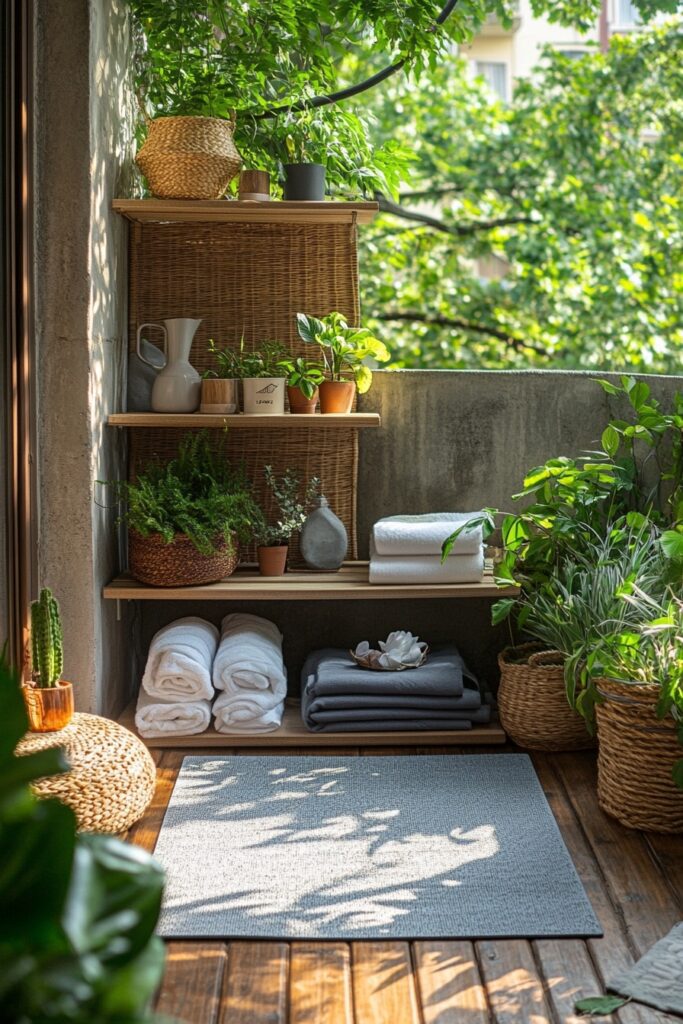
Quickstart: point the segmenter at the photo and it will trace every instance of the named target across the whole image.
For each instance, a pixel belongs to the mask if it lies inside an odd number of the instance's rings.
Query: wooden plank
[[[167,748],[175,750],[202,750],[206,748],[247,748],[266,749],[286,747],[301,748],[324,748],[388,746],[392,747],[415,746],[418,742],[422,748],[432,744],[464,746],[483,745],[498,745],[506,743],[506,735],[499,724],[477,725],[466,731],[431,731],[328,733],[312,732],[303,724],[297,703],[286,706],[281,727],[277,731],[266,734],[220,734],[212,727],[199,735],[149,738],[140,737],[149,748]],[[134,721],[135,706],[132,702],[119,719],[120,723],[137,734]]]
[[[330,943],[296,942],[291,944],[290,953],[289,1024],[354,1024],[351,979],[351,961],[350,946],[345,943]]]
[[[170,1019],[188,1024],[215,1024],[218,1019],[223,978],[227,962],[227,947],[221,943],[189,942],[172,942],[167,944],[167,958],[163,984],[157,996],[155,1007],[157,1013]]]
[[[371,222],[378,211],[378,204],[374,202],[310,202],[276,201],[250,202],[234,200],[171,200],[149,199],[113,199],[112,208],[131,221],[139,223],[190,222],[225,222],[262,224],[279,223],[353,223],[366,224]]]
[[[603,986],[596,973],[585,942],[580,940],[543,939],[532,943],[545,985],[546,996],[556,1019],[564,1024],[580,1024],[586,1020],[575,1014],[574,1007],[577,1000],[587,997],[603,994]]]
[[[596,859],[606,880],[610,893],[624,920],[627,932],[637,956],[641,956],[680,920],[680,912],[672,893],[653,861],[642,835],[624,827],[601,810],[597,801],[595,756],[575,753],[558,755],[555,763],[566,790],[593,850]]]
[[[355,1019],[358,1024],[421,1024],[409,946],[404,942],[373,942],[352,943],[352,973]]]
[[[456,584],[390,585],[369,584],[367,562],[346,563],[338,572],[291,571],[280,577],[262,577],[250,567],[240,568],[231,576],[221,582],[197,586],[173,587],[153,587],[140,583],[128,575],[119,576],[103,588],[103,596],[108,599],[171,601],[243,601],[354,600],[464,598],[497,598],[518,593],[514,587],[496,587],[492,574],[486,571],[481,582]]]
[[[229,945],[227,969],[219,1019],[219,1024],[287,1024],[287,1008],[289,957],[288,944],[280,942],[233,942]]]
[[[274,429],[301,430],[352,429],[379,427],[381,423],[380,415],[376,413],[320,414],[309,415],[286,413],[281,415],[241,414],[219,415],[197,413],[177,413],[131,412],[110,414],[107,419],[108,425],[118,427],[143,428],[190,428],[199,429],[228,427],[232,429]]]
[[[142,819],[129,830],[127,837],[129,841],[151,852],[154,848],[182,761],[184,756],[183,752],[167,750],[162,753],[157,764],[157,783],[154,796],[150,805]]]
[[[419,941],[413,945],[413,955],[420,1008],[424,1024],[489,1024],[490,1019],[485,990],[481,980],[472,943],[463,941]]]
[[[661,873],[670,887],[676,899],[680,913],[683,917],[683,838],[679,835],[645,833],[645,838],[657,865]]]
[[[476,945],[481,972],[488,995],[493,1020],[498,1024],[554,1024],[543,990],[543,984],[534,961],[530,945],[526,940],[515,939],[511,940],[479,941]]]

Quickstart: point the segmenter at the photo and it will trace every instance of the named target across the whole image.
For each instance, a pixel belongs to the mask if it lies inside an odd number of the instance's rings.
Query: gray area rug
[[[607,988],[668,1013],[683,1014],[683,923],[680,923],[658,942],[633,966],[611,981]]]
[[[225,757],[191,756],[184,759],[158,839],[156,854],[168,874],[160,934],[167,937],[354,939],[591,936],[602,934],[528,756],[520,754],[485,755],[320,757],[256,756]]]

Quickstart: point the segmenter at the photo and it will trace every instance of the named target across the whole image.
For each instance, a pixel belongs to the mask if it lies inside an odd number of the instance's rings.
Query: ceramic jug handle
[[[163,332],[163,351],[165,358],[165,366],[168,360],[167,347],[167,330],[165,326],[161,324],[149,323],[143,323],[138,327],[136,337],[136,351],[139,358],[148,365],[158,370],[160,367],[148,359],[142,354],[140,342],[141,342],[141,332],[146,328],[155,328]]]

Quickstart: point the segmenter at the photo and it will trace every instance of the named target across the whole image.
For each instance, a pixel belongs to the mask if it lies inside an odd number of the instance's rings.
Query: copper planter
[[[72,683],[65,681],[61,681],[54,687],[41,687],[32,682],[26,684],[22,687],[26,709],[28,715],[30,732],[48,732],[57,731],[68,725],[74,715],[74,700]]]

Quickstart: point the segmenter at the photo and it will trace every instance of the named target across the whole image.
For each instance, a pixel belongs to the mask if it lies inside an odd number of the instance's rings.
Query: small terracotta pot
[[[72,683],[62,680],[56,686],[42,688],[32,682],[23,685],[22,689],[26,708],[29,720],[29,727],[32,732],[48,732],[57,731],[68,725],[74,715],[74,700]]]
[[[294,414],[315,414],[318,398],[318,389],[316,389],[313,397],[309,401],[298,387],[289,387],[288,385],[287,390],[290,412]]]
[[[278,546],[258,546],[257,551],[260,574],[264,576],[280,576],[285,574],[287,561],[288,549],[288,545],[282,545]]]
[[[351,412],[356,390],[355,381],[325,381],[320,386],[320,396],[321,414],[347,414]]]
[[[209,378],[201,380],[201,388],[200,413],[207,414],[229,415],[237,412],[238,406],[238,381],[233,379]]]

